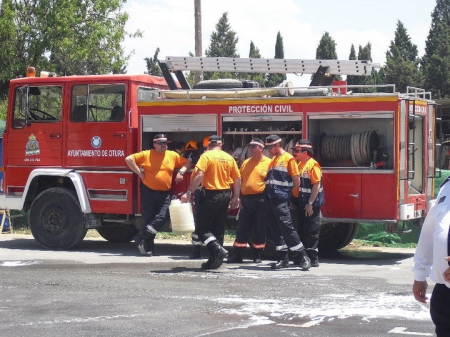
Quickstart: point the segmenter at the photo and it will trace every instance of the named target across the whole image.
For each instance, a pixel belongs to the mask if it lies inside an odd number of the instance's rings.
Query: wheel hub
[[[57,207],[50,207],[45,209],[42,215],[43,224],[42,224],[45,230],[53,235],[58,235],[62,234],[66,231],[68,223],[66,214],[62,210]]]

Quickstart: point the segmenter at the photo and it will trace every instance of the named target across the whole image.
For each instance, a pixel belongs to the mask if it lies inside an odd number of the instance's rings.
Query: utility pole
[[[195,14],[195,56],[197,57],[201,57],[202,55],[202,36],[201,15],[201,0],[194,0]],[[197,83],[203,80],[203,73],[202,71],[198,71],[197,70],[195,79],[196,83]]]

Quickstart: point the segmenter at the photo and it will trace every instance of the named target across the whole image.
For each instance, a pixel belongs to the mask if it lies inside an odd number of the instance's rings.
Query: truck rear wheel
[[[348,245],[354,238],[356,234],[359,227],[359,223],[348,223],[335,222],[331,223],[322,224],[320,230],[319,251],[324,252],[328,252],[337,250],[342,248]]]
[[[105,239],[110,242],[123,243],[130,242],[138,232],[138,230],[135,226],[131,225],[123,225],[119,226],[108,226],[97,228],[98,233]]]
[[[86,234],[87,230],[84,225],[83,216],[79,202],[74,191],[66,188],[61,188],[57,187],[48,189],[40,193],[32,203],[29,214],[29,220],[31,232],[38,243],[45,248],[50,249],[70,249],[80,244]]]

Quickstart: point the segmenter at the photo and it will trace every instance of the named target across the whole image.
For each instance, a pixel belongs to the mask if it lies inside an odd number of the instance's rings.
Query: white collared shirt
[[[414,259],[415,264],[412,269],[415,281],[425,281],[428,276],[436,283],[444,284],[450,288],[450,283],[445,281],[443,275],[444,271],[450,266],[444,257],[449,257],[447,243],[450,224],[450,181],[444,184],[441,188],[436,199],[436,204],[429,212],[423,224],[417,247],[415,252]]]

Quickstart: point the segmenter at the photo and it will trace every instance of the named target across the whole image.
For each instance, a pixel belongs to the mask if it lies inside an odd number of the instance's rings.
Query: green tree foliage
[[[347,76],[347,83],[350,85],[372,85],[376,84],[379,79],[377,72],[375,70],[372,74],[368,76],[357,76],[353,75]],[[366,46],[362,47],[360,44],[358,51],[358,55],[356,59],[355,57],[355,49],[352,43],[349,59],[351,60],[355,59],[357,60],[361,60],[372,61],[371,50],[371,45],[369,41]],[[351,90],[356,93],[367,92],[374,92],[376,88],[352,88]]]
[[[270,73],[266,75],[265,86],[266,87],[274,87],[280,85],[285,79],[286,81],[286,74],[283,73],[279,74],[274,73]],[[284,50],[283,39],[280,32],[278,32],[277,35],[275,47],[275,57],[273,58],[280,59],[284,59]]]
[[[436,6],[432,14],[432,19],[430,31],[426,41],[425,54],[422,59],[421,64],[424,75],[424,86],[426,90],[431,90],[433,98],[445,98],[450,97],[449,74],[450,76],[450,57],[449,59],[450,49],[449,41],[450,35],[450,0],[436,0]]]
[[[158,63],[160,61],[158,57],[160,50],[159,46],[156,50],[154,55],[153,58],[147,58],[143,59],[146,61],[147,72],[149,75],[158,76],[162,76],[162,72],[160,68]]]
[[[12,4],[10,0],[2,0],[0,8],[0,42],[1,40],[0,57],[0,99],[4,99],[6,95],[10,79],[15,77],[23,69],[17,59],[15,53],[16,30],[14,22],[15,16],[14,12],[12,8]]]
[[[265,75],[261,73],[248,73],[246,79],[252,80],[258,82],[261,88],[264,86],[265,79]],[[250,43],[249,58],[261,58],[261,55],[259,50],[254,44],[252,40]]]
[[[319,59],[326,60],[334,60],[338,59],[336,49],[336,43],[332,37],[330,36],[328,32],[325,32],[322,37],[316,50],[316,59],[321,60]],[[336,80],[340,79],[340,76],[333,76]],[[311,75],[311,79],[313,79],[315,75]]]
[[[2,2],[2,11],[0,15],[0,32],[2,41],[6,41],[7,49],[3,51],[1,56],[9,56],[5,62],[9,62],[7,69],[2,68],[2,72],[7,73],[8,79],[2,78],[2,87],[5,88],[5,81],[24,74],[27,66],[34,66],[38,72],[42,70],[52,71],[58,74],[89,74],[118,73],[125,72],[125,65],[128,58],[124,56],[124,51],[121,46],[126,34],[124,27],[129,15],[122,11],[123,0],[99,0],[95,1],[81,0],[37,0],[33,1],[19,0],[7,0]],[[140,36],[140,32],[136,32],[131,36]]]
[[[355,76],[349,75],[346,79],[348,85],[358,85],[359,83],[359,76]],[[354,46],[352,43],[349,56],[349,60],[357,60],[356,51]],[[352,90],[354,89],[349,89]]]
[[[233,57],[237,58],[240,57],[237,51],[237,47],[238,39],[236,36],[236,32],[232,31],[228,19],[228,14],[226,11],[219,20],[219,21],[216,25],[216,31],[213,31],[211,35],[211,42],[208,48],[205,52],[205,55],[209,57]],[[221,78],[236,78],[237,74],[229,72],[204,72],[204,80],[216,79]]]
[[[421,74],[419,68],[418,47],[412,43],[406,29],[400,20],[398,21],[394,39],[390,44],[389,50],[386,53],[386,65],[384,69],[386,83],[395,84],[396,86],[396,90],[400,92],[406,92],[406,87],[409,86],[419,87],[421,84]]]
[[[336,43],[332,37],[330,36],[328,32],[325,32],[322,37],[316,50],[316,59],[337,59],[336,47]]]
[[[194,71],[187,71],[189,72],[184,72],[185,76],[187,75],[186,79],[189,84],[191,88],[195,88],[194,87],[197,82],[196,77],[196,72]],[[191,52],[190,52],[187,54],[191,57],[195,57],[193,53]]]

